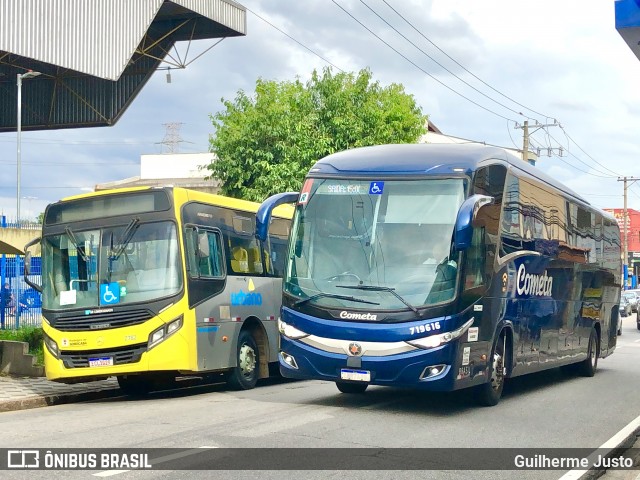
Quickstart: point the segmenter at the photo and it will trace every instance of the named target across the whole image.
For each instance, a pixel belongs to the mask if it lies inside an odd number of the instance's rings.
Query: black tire
[[[637,329],[640,330],[640,322],[637,322]]]
[[[496,406],[499,402],[504,388],[505,374],[505,352],[504,350],[506,338],[506,332],[502,331],[492,349],[491,357],[493,361],[490,369],[489,380],[485,383],[476,387],[476,399],[481,406]]]
[[[368,383],[362,383],[340,382],[336,382],[336,385],[339,391],[346,394],[361,394],[365,392],[368,386]]]
[[[121,390],[125,395],[138,397],[147,395],[154,387],[154,383],[151,377],[144,375],[122,375],[116,377]]]
[[[589,377],[593,377],[596,372],[599,354],[599,339],[595,328],[592,328],[589,339],[589,344],[587,354],[588,355],[586,359],[576,365],[577,373],[582,376]]]
[[[236,390],[247,390],[255,387],[259,376],[259,352],[256,341],[250,331],[242,330],[238,338],[236,357],[237,366],[230,371],[228,378],[228,383],[230,387]]]

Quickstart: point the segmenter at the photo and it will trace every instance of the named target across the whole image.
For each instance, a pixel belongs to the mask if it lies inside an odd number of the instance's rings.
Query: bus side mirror
[[[266,242],[268,234],[268,230],[273,209],[280,205],[288,203],[294,203],[298,201],[299,193],[297,192],[284,192],[286,193],[275,194],[265,200],[260,206],[256,214],[256,230],[255,234],[258,239],[263,242]]]
[[[25,253],[24,266],[24,279],[25,283],[39,292],[42,292],[42,285],[35,284],[28,278],[31,273],[32,254],[29,249],[34,246],[40,244],[42,238],[38,237],[25,245],[24,249]]]
[[[494,203],[494,197],[476,194],[464,201],[458,212],[455,225],[454,234],[454,247],[456,251],[465,251],[471,244],[473,233],[473,223],[479,211],[483,206]]]

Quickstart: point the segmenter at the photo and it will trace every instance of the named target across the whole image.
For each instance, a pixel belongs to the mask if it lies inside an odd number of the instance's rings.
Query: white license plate
[[[344,380],[360,381],[365,382],[369,382],[371,379],[371,375],[369,371],[361,370],[345,369],[341,369],[341,379]]]
[[[102,357],[100,358],[89,358],[89,367],[95,367],[112,366],[114,365],[112,357]]]

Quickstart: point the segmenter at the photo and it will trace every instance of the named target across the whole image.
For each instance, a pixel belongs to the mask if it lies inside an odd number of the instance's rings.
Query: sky
[[[554,154],[541,156],[536,166],[571,188],[599,208],[623,208],[623,188],[618,176],[640,176],[640,87],[640,63],[615,28],[614,0],[538,0],[534,3],[509,0],[246,0],[238,2],[247,8],[248,35],[225,39],[183,70],[171,70],[171,84],[166,81],[166,71],[157,71],[114,126],[106,127],[21,133],[21,217],[33,219],[50,203],[67,196],[93,190],[95,185],[140,175],[140,155],[162,153],[167,123],[181,123],[179,153],[207,152],[213,129],[209,116],[223,109],[222,98],[232,100],[238,91],[253,92],[257,78],[281,81],[309,78],[312,71],[329,67],[352,73],[368,67],[381,84],[401,83],[433,123],[445,134],[509,148],[522,148],[522,122],[562,125],[548,128],[532,128],[532,144]],[[16,210],[16,133],[0,133],[0,198],[2,213],[12,218]],[[640,210],[640,182],[629,186],[628,207]],[[189,60],[214,44],[216,40],[199,41],[189,47]],[[184,41],[175,46],[184,55],[188,45]],[[564,156],[557,156],[560,145]]]

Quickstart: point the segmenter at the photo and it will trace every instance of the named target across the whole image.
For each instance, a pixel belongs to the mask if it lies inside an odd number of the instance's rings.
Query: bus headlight
[[[281,334],[288,338],[293,339],[297,339],[304,338],[310,335],[286,323],[279,318],[278,321],[278,329]]]
[[[183,323],[183,317],[182,315],[174,320],[152,332],[150,336],[149,335],[148,350],[149,350],[157,345],[163,341],[174,333],[180,329]]]
[[[59,359],[59,350],[56,342],[51,338],[45,334],[43,337],[45,346],[53,356],[57,359]]]
[[[407,344],[423,349],[430,349],[455,340],[461,336],[470,328],[474,321],[474,318],[472,318],[459,328],[451,332],[446,332],[441,334],[433,335],[408,341],[406,341]]]

